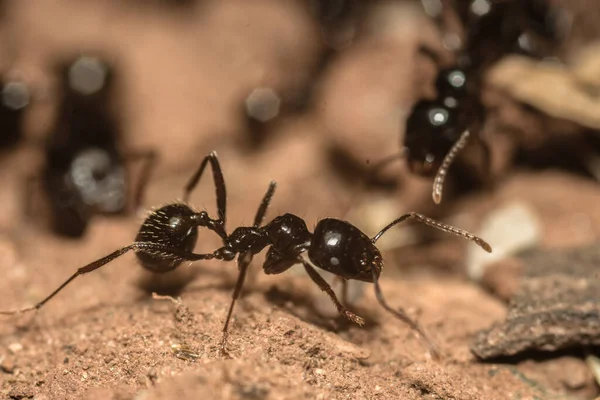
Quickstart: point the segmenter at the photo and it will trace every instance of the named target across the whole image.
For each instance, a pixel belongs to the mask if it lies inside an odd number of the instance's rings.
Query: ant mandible
[[[216,152],[211,152],[204,160],[185,188],[184,202],[167,205],[153,212],[143,223],[133,243],[81,268],[41,302],[33,306],[14,311],[0,311],[0,314],[12,314],[39,309],[78,276],[95,270],[130,251],[134,251],[143,267],[155,273],[164,273],[177,268],[182,262],[215,259],[231,261],[237,257],[239,274],[223,329],[220,351],[225,355],[229,324],[235,303],[241,292],[247,270],[254,255],[269,247],[263,267],[265,274],[280,274],[296,264],[302,264],[308,275],[331,299],[341,315],[362,327],[364,320],[347,309],[337,298],[333,290],[315,269],[317,267],[334,274],[346,280],[352,279],[374,283],[376,299],[385,309],[407,324],[424,339],[434,357],[440,357],[435,345],[425,334],[422,328],[401,309],[395,310],[385,302],[379,283],[379,279],[383,266],[383,259],[376,245],[377,240],[392,227],[408,219],[413,219],[432,227],[473,241],[487,252],[491,252],[491,246],[480,238],[466,231],[436,221],[417,213],[408,213],[391,222],[371,239],[355,226],[343,220],[329,218],[318,221],[313,234],[308,230],[305,221],[298,216],[288,213],[277,217],[262,226],[267,209],[275,192],[276,182],[271,182],[259,206],[252,226],[240,226],[228,235],[226,229],[226,186]],[[211,219],[205,211],[195,212],[185,203],[210,162],[216,191],[218,218]],[[197,240],[197,227],[206,227],[221,237],[224,246],[208,254],[197,254],[192,252]],[[301,255],[306,252],[308,260]]]

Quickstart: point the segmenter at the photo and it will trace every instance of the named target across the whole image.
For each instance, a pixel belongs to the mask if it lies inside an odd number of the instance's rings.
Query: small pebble
[[[512,202],[497,208],[486,217],[477,235],[486,239],[493,249],[493,253],[485,253],[475,246],[468,246],[466,264],[468,277],[476,281],[481,281],[485,274],[486,269],[493,263],[510,256],[518,252],[533,247],[541,241],[541,225],[535,213],[526,203],[518,202]]]
[[[16,342],[15,343],[11,343],[8,347],[10,351],[14,354],[22,350],[23,348],[23,347],[20,343]]]

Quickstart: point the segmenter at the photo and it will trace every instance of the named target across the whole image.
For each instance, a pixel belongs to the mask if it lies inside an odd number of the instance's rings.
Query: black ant
[[[491,252],[491,246],[480,238],[466,231],[436,221],[416,213],[405,214],[390,223],[371,239],[349,222],[330,218],[318,222],[313,233],[309,232],[303,219],[293,214],[284,214],[263,225],[263,220],[276,188],[275,182],[271,182],[257,210],[253,225],[238,227],[229,235],[226,230],[226,186],[216,152],[211,152],[204,160],[185,188],[183,202],[164,206],[153,212],[143,223],[133,243],[78,269],[73,275],[42,301],[33,306],[14,311],[0,311],[0,314],[12,314],[39,309],[78,276],[91,272],[130,251],[134,251],[141,265],[148,270],[157,273],[172,271],[183,262],[213,259],[232,261],[237,257],[239,275],[224,325],[220,349],[225,355],[229,324],[235,303],[240,294],[248,267],[254,255],[269,247],[263,267],[265,274],[280,274],[295,264],[302,264],[309,276],[331,299],[341,315],[360,325],[364,325],[364,320],[347,309],[337,298],[333,290],[315,269],[317,267],[330,272],[345,280],[353,279],[374,283],[377,300],[388,311],[406,323],[424,339],[433,355],[439,356],[436,346],[425,334],[421,327],[401,309],[395,310],[386,303],[379,284],[379,278],[383,268],[383,259],[375,244],[386,231],[405,220],[412,219],[438,229],[473,241],[487,252]],[[215,186],[218,218],[211,219],[206,211],[196,212],[186,204],[189,196],[199,181],[208,163],[211,167]],[[224,246],[208,254],[191,253],[197,241],[197,227],[206,227],[221,237]],[[301,256],[307,252],[308,259]]]
[[[421,100],[414,107],[407,121],[404,139],[402,145],[409,169],[415,174],[434,178],[432,197],[436,204],[441,203],[443,186],[448,170],[459,153],[471,139],[481,148],[486,170],[490,168],[490,152],[487,144],[480,135],[484,123],[485,111],[480,95],[484,70],[510,52],[539,57],[541,51],[530,35],[531,30],[544,40],[553,43],[559,39],[557,17],[545,2],[538,0],[515,1],[470,0],[455,3],[454,10],[463,23],[466,33],[465,43],[457,53],[457,62],[449,67],[441,68],[436,79],[437,98],[430,100]],[[440,63],[434,52],[426,48],[421,48],[421,53],[428,56],[440,67]]]
[[[110,109],[113,86],[113,71],[107,63],[96,57],[82,56],[70,63],[60,65],[59,70],[63,97],[58,115],[58,120],[46,146],[46,164],[41,175],[45,191],[51,207],[52,225],[54,232],[69,237],[79,237],[83,235],[90,219],[94,213],[117,214],[124,212],[128,205],[128,192],[131,186],[128,181],[125,163],[130,160],[140,159],[145,161],[133,198],[133,204],[136,208],[141,204],[143,191],[156,155],[151,151],[122,153],[118,147],[119,125]]]

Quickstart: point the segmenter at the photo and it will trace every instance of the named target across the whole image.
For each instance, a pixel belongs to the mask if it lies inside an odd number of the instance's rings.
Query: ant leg
[[[241,254],[238,258],[238,263],[239,273],[235,288],[232,297],[232,299],[225,322],[222,333],[223,333],[221,342],[220,346],[220,350],[222,355],[228,355],[226,348],[227,341],[228,337],[228,330],[230,321],[233,311],[236,300],[239,298],[243,285],[248,267],[252,261],[253,255],[250,251]]]
[[[379,284],[379,277],[376,269],[372,268],[373,277],[373,281],[375,289],[375,294],[378,301],[382,307],[405,323],[413,330],[419,334],[426,343],[432,356],[437,359],[441,358],[437,345],[426,335],[421,327],[406,314],[404,310],[400,309],[396,310],[390,307],[385,300]]]
[[[271,181],[269,185],[268,189],[264,196],[256,214],[253,226],[257,228],[261,225],[264,219],[266,212],[274,194],[276,187],[276,181]]]
[[[358,316],[347,309],[340,303],[331,287],[322,277],[307,261],[300,257],[298,259],[303,265],[310,278],[318,285],[320,289],[326,293],[331,299],[337,308],[339,313],[351,321],[361,326],[363,326],[365,322],[364,319]]]
[[[438,170],[434,179],[432,195],[433,200],[436,204],[440,204],[442,197],[443,185],[449,169],[457,155],[462,151],[467,144],[470,134],[469,130],[465,131],[451,148],[444,158]]]
[[[33,306],[10,311],[0,311],[0,315],[9,315],[22,313],[39,309],[56,295],[77,277],[93,271],[109,263],[119,257],[132,250],[149,253],[155,253],[167,256],[170,255],[177,258],[188,261],[195,261],[215,258],[215,254],[199,254],[191,253],[174,248],[167,247],[148,242],[135,242],[135,243],[115,251],[112,253],[80,268],[53,292],[40,302]]]
[[[389,224],[370,240],[375,244],[378,239],[392,227],[408,219],[414,219],[424,224],[434,228],[463,238],[474,242],[488,253],[492,253],[492,249],[490,245],[482,239],[465,230],[460,229],[450,225],[442,223],[417,213],[414,212],[406,214],[398,218]]]
[[[199,168],[189,181],[184,190],[183,202],[187,203],[191,193],[198,183],[208,162],[210,162],[213,174],[213,178],[215,186],[218,216],[218,220],[221,225],[224,225],[226,221],[226,187],[220,164],[216,152],[212,151],[209,155],[204,158]]]
[[[133,161],[142,160],[143,164],[138,181],[133,192],[133,196],[132,201],[133,209],[136,213],[143,203],[143,199],[150,176],[155,167],[158,158],[157,153],[153,150],[146,150],[144,151],[135,151],[126,153],[125,156],[126,161]]]
[[[11,311],[0,311],[0,314],[7,315],[16,314],[39,309],[78,276],[91,272],[105,265],[129,251],[135,248],[131,245],[116,251],[85,266],[80,268],[68,279],[47,297],[35,305],[17,310]]]

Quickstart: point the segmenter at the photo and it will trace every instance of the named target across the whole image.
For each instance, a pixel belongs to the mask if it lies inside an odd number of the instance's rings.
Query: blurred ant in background
[[[256,147],[262,145],[272,132],[277,131],[277,124],[287,117],[297,118],[302,114],[308,112],[312,105],[316,89],[320,86],[326,70],[341,50],[353,42],[368,11],[378,1],[352,0],[300,0],[300,6],[302,11],[306,12],[318,30],[321,47],[319,56],[307,77],[303,78],[301,85],[283,90],[277,90],[269,86],[252,88],[243,102],[243,112],[246,130],[249,134],[251,146]]]
[[[433,3],[439,4],[437,14],[433,15],[444,34],[444,40],[459,36],[446,33],[442,23],[447,13],[453,11],[460,21],[465,31],[464,40],[455,50],[456,62],[451,66],[443,68],[434,52],[424,47],[420,50],[440,67],[435,83],[437,96],[434,100],[424,99],[416,103],[406,123],[406,129],[402,145],[409,169],[415,174],[427,177],[435,177],[432,196],[435,203],[441,203],[443,185],[449,168],[459,153],[470,142],[480,148],[487,176],[490,168],[490,151],[482,136],[485,119],[485,109],[481,101],[482,80],[485,70],[509,53],[516,53],[540,57],[560,39],[557,13],[544,0],[484,0],[454,1],[452,10],[443,7],[441,1],[421,0],[427,11]],[[469,175],[461,174],[461,181]]]
[[[5,149],[12,149],[20,142],[23,136],[23,122],[24,114],[30,101],[30,91],[28,87],[25,83],[14,80],[6,80],[1,83],[0,88],[0,150]]]
[[[60,64],[58,71],[62,97],[56,121],[45,148],[45,165],[41,173],[43,188],[50,205],[53,231],[61,235],[74,238],[82,237],[93,214],[120,214],[128,210],[128,194],[133,191],[133,205],[136,209],[142,202],[143,191],[155,159],[153,151],[126,153],[121,152],[119,146],[120,126],[110,107],[113,98],[114,74],[112,68],[105,62],[96,57],[82,56],[71,62]],[[126,162],[139,159],[144,160],[144,166],[137,185],[134,189],[127,173]],[[27,205],[31,200],[31,194],[28,190]],[[27,206],[29,214],[32,206]]]

